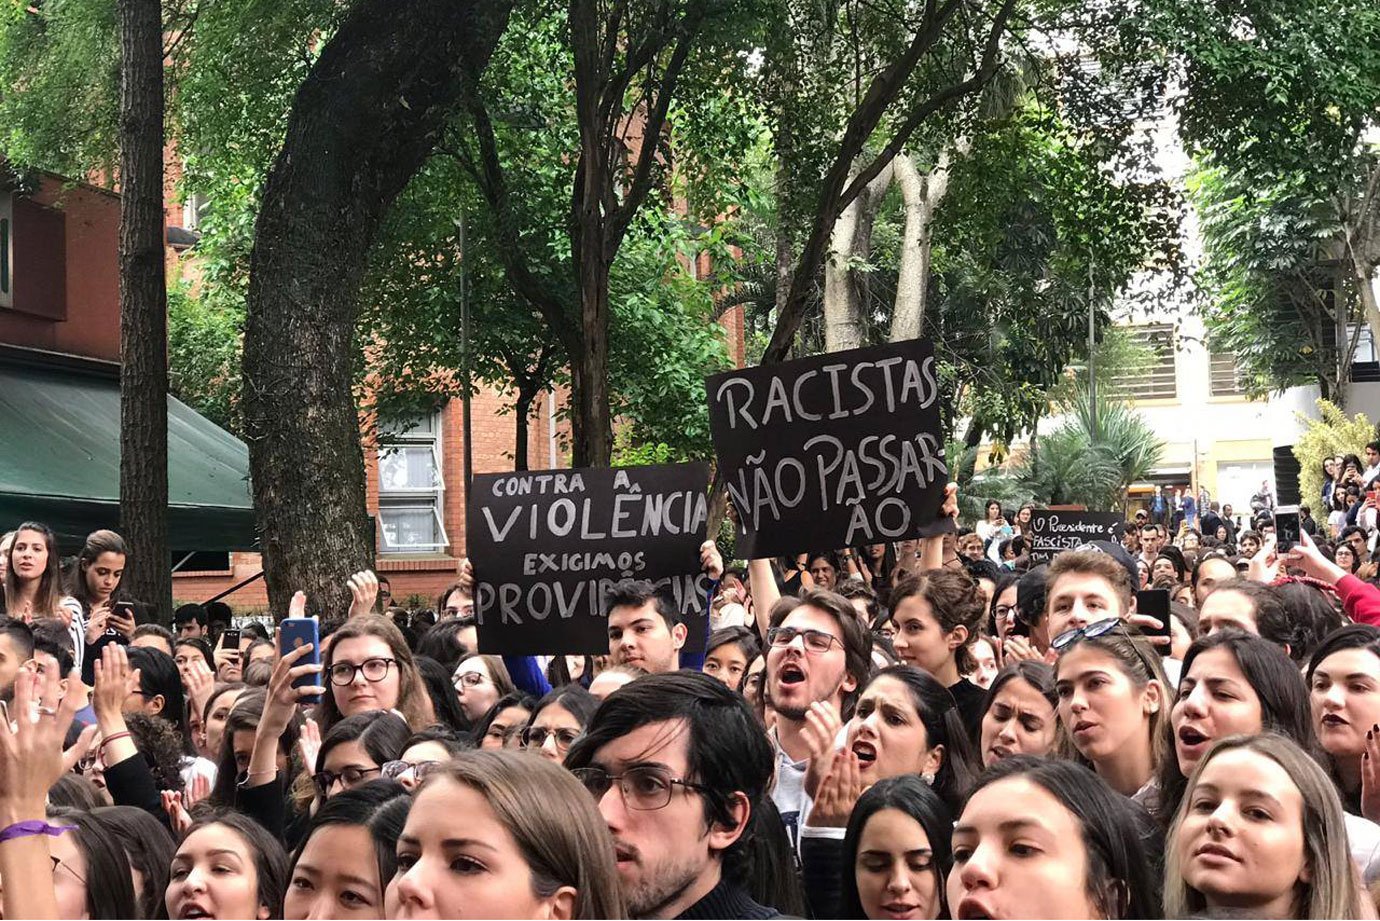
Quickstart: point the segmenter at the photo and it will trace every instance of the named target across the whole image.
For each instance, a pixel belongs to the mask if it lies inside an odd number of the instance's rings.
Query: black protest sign
[[[939,388],[932,345],[925,340],[910,341],[847,351],[716,375],[706,380],[711,428],[721,472],[737,514],[737,554],[750,559],[904,539],[953,529],[951,520],[935,523],[948,477],[940,431]]]
[[[699,548],[706,538],[708,467],[702,463],[628,468],[595,468],[474,475],[467,503],[467,548],[477,581],[475,597],[480,649],[487,654],[607,654],[608,646],[604,598],[609,588],[622,579],[645,579],[657,584],[676,604],[690,632],[684,650],[694,653],[703,649],[707,614],[705,606],[708,577],[699,570]]]
[[[1112,513],[1054,510],[1033,510],[1028,534],[1030,542],[1028,552],[1032,563],[1042,563],[1050,561],[1057,553],[1075,548],[1085,543],[1102,540],[1118,543],[1124,520],[1121,516]]]

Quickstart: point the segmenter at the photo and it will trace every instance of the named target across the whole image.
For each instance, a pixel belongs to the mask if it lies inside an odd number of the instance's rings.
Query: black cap
[[[1079,546],[1075,550],[1105,553],[1113,557],[1128,573],[1129,583],[1134,591],[1140,584],[1139,569],[1136,560],[1119,544],[1100,540],[1086,543]]]

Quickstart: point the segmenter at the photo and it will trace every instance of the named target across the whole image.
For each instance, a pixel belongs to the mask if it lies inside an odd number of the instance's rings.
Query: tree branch
[[[677,83],[699,31],[701,19],[697,16],[693,21],[688,21],[662,77],[653,108],[647,119],[644,136],[632,179],[620,205],[612,214],[606,226],[604,245],[607,253],[616,251],[634,216],[653,186],[653,168],[657,163],[661,148],[660,140]]]
[[[479,170],[474,175],[494,217],[497,236],[500,243],[498,251],[507,278],[514,291],[537,309],[573,355],[578,354],[582,339],[577,326],[571,323],[562,300],[553,293],[532,270],[517,228],[517,221],[502,164],[499,157],[493,124],[487,108],[471,84],[467,82],[464,101],[474,126],[479,152]]]

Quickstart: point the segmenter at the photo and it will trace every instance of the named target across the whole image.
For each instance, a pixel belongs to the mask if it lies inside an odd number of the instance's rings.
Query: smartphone
[[[112,617],[128,624],[128,632],[132,632],[137,623],[137,613],[134,603],[126,601],[115,602],[112,608]],[[111,625],[107,630],[107,634],[113,634],[119,632]]]
[[[240,646],[241,638],[241,630],[237,628],[227,628],[222,633],[220,639],[221,648],[225,649],[238,651]]]
[[[1277,552],[1281,553],[1291,551],[1300,540],[1300,516],[1297,506],[1280,506],[1275,513],[1276,544]]]
[[[1171,633],[1170,626],[1170,597],[1168,589],[1141,589],[1136,594],[1136,613],[1146,615],[1155,619],[1163,626],[1157,630],[1144,627],[1139,628],[1148,637],[1158,636],[1169,637]],[[1161,656],[1169,657],[1171,649],[1167,644],[1154,646]]]
[[[309,643],[312,648],[310,653],[295,665],[314,664],[320,665],[320,641],[318,621],[314,618],[286,618],[279,624],[279,657]],[[303,675],[292,682],[294,687],[312,686],[321,684],[321,677],[319,673]],[[301,702],[315,704],[320,702],[320,694],[301,698]]]

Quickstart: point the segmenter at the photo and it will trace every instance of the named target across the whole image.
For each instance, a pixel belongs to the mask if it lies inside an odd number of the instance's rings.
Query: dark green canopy
[[[63,552],[75,552],[90,531],[119,526],[120,409],[119,385],[113,365],[15,349],[0,351],[0,533],[30,519],[46,523],[57,532]],[[248,480],[248,454],[244,443],[171,396],[168,400],[169,501],[169,549],[215,551],[255,549],[256,539]]]

